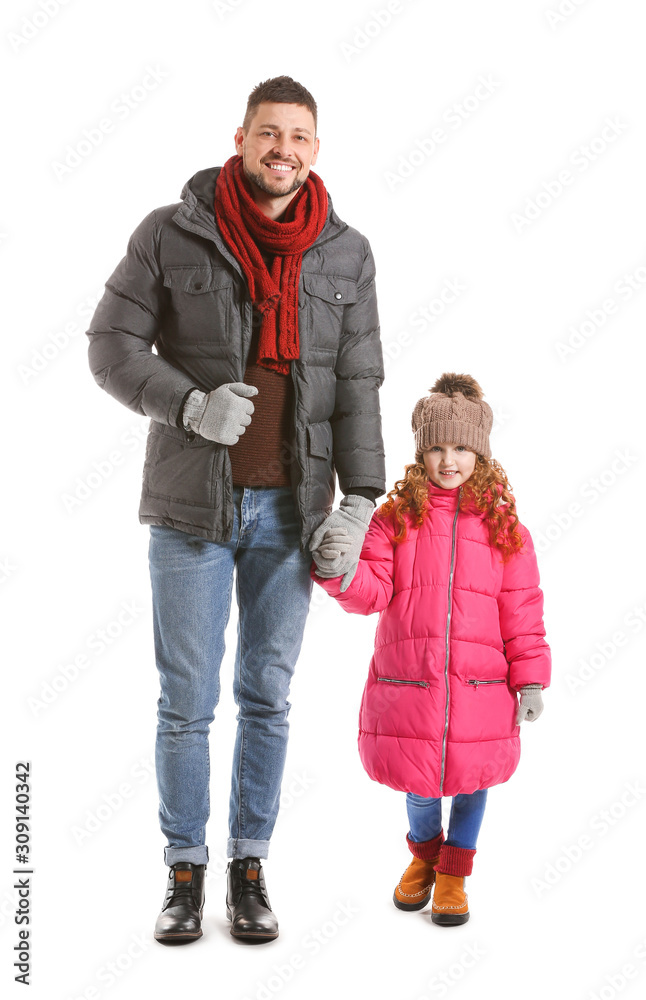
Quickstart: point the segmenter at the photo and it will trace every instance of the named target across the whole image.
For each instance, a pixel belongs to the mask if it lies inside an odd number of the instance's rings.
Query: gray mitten
[[[364,540],[375,508],[374,502],[362,496],[350,494],[344,497],[340,503],[338,510],[332,512],[310,537],[309,546],[317,567],[316,573],[323,578],[332,578],[343,575],[340,587],[341,593],[346,590],[355,574]],[[324,546],[328,553],[338,551],[339,555],[331,559],[320,553],[319,549],[328,532],[333,533],[329,536],[334,540],[330,546],[327,542]],[[346,529],[348,537],[345,541],[339,529]],[[344,545],[346,540],[350,542],[349,546]]]
[[[251,421],[251,415],[254,411],[254,406],[249,397],[256,395],[259,391],[256,387],[237,382],[223,384],[199,400],[197,396],[198,390],[191,392],[185,404],[183,412],[184,425],[205,438],[229,446],[236,444],[239,438]]]
[[[529,722],[534,721],[539,717],[543,710],[542,685],[538,684],[531,684],[520,687],[520,702],[516,718],[516,725],[520,725],[525,720]]]

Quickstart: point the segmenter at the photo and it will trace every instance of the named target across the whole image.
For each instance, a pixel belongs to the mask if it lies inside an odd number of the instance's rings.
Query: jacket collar
[[[428,497],[430,504],[434,507],[453,511],[457,508],[461,491],[461,487],[446,489],[438,486],[429,480],[428,487]],[[472,501],[468,506],[467,510],[483,519],[487,516],[487,512],[479,510]],[[498,493],[502,493],[502,487],[498,485]],[[509,506],[505,503],[500,503],[500,507]]]
[[[430,503],[434,508],[438,508],[450,510],[455,510],[458,505],[460,491],[459,487],[447,489],[437,486],[429,479],[428,486],[428,498]]]
[[[242,269],[222,239],[215,220],[214,201],[216,179],[222,167],[217,166],[203,169],[195,173],[184,185],[181,192],[182,203],[173,217],[173,221],[187,229],[214,241],[222,255],[242,274]],[[349,227],[336,214],[333,208],[331,199],[328,192],[328,209],[326,222],[317,238],[308,250],[338,236]]]

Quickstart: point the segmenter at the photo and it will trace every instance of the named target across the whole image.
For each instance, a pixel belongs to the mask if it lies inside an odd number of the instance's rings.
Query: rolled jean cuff
[[[165,847],[164,852],[164,858],[165,864],[169,867],[179,862],[188,862],[194,864],[208,864],[208,848],[205,844],[200,846],[184,847]]]
[[[232,859],[236,858],[257,857],[261,859],[267,859],[268,855],[269,844],[269,840],[259,840],[239,839],[229,838],[227,842],[227,857]]]

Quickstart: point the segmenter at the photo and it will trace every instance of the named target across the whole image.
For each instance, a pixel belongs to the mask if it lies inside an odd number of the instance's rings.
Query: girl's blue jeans
[[[475,849],[486,805],[487,789],[481,789],[469,794],[458,794],[452,798],[448,833],[445,844],[468,849]],[[439,835],[442,829],[442,798],[424,797],[407,792],[406,803],[410,829],[409,835],[411,840],[419,843],[433,839]]]

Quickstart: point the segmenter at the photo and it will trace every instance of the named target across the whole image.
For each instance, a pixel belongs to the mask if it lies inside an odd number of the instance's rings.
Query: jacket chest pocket
[[[167,267],[164,271],[164,286],[170,290],[170,320],[173,333],[180,344],[226,344],[230,342],[231,328],[231,312],[234,293],[234,278],[225,267],[188,265]]]
[[[343,325],[345,306],[357,302],[357,283],[350,278],[304,273],[302,276],[304,289],[307,294],[307,301],[311,348],[337,352]]]

